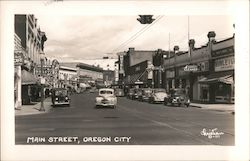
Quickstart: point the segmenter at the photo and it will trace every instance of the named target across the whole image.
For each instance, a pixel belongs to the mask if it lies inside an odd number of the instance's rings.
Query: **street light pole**
[[[41,106],[39,110],[40,111],[45,111],[44,104],[44,85],[43,78],[44,80],[43,76],[44,77],[43,71],[44,57],[44,53],[41,53],[41,60],[40,58],[41,64]]]

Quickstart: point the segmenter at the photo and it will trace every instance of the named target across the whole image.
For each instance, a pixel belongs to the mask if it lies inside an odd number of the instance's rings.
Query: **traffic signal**
[[[150,24],[156,19],[151,18],[154,16],[152,15],[138,15],[141,17],[136,19],[142,24]]]

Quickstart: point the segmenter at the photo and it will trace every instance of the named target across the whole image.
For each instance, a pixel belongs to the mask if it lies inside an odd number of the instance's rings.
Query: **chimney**
[[[189,41],[189,45],[190,49],[194,50],[192,49],[194,49],[195,41],[194,39],[190,39]]]
[[[180,46],[175,45],[174,48],[174,52],[175,54],[178,53],[180,48],[178,47]]]
[[[209,40],[209,42],[215,42],[215,38],[216,34],[214,31],[209,31],[207,35],[207,36]]]

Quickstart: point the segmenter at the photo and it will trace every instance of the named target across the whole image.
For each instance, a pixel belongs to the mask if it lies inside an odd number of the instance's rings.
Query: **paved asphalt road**
[[[124,97],[118,98],[118,104],[116,109],[108,108],[95,108],[95,93],[86,93],[84,94],[72,95],[72,99],[71,107],[60,107],[52,108],[49,113],[23,116],[16,116],[15,123],[16,144],[58,144],[103,145],[101,144],[110,145],[234,145],[234,115],[228,113],[213,111],[192,107],[187,108],[181,107],[171,107],[160,104],[152,104],[131,100]],[[208,138],[209,131],[213,138]]]

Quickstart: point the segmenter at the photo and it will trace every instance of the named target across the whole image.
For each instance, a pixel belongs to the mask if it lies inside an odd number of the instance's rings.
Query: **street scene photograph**
[[[43,144],[48,145],[58,144],[63,145],[212,145],[231,146],[235,145],[234,108],[234,88],[235,84],[234,67],[235,43],[234,22],[231,16],[211,15],[186,15],[182,16],[164,15],[125,15],[89,16],[14,14],[14,47],[15,71],[14,75],[15,145]]]

